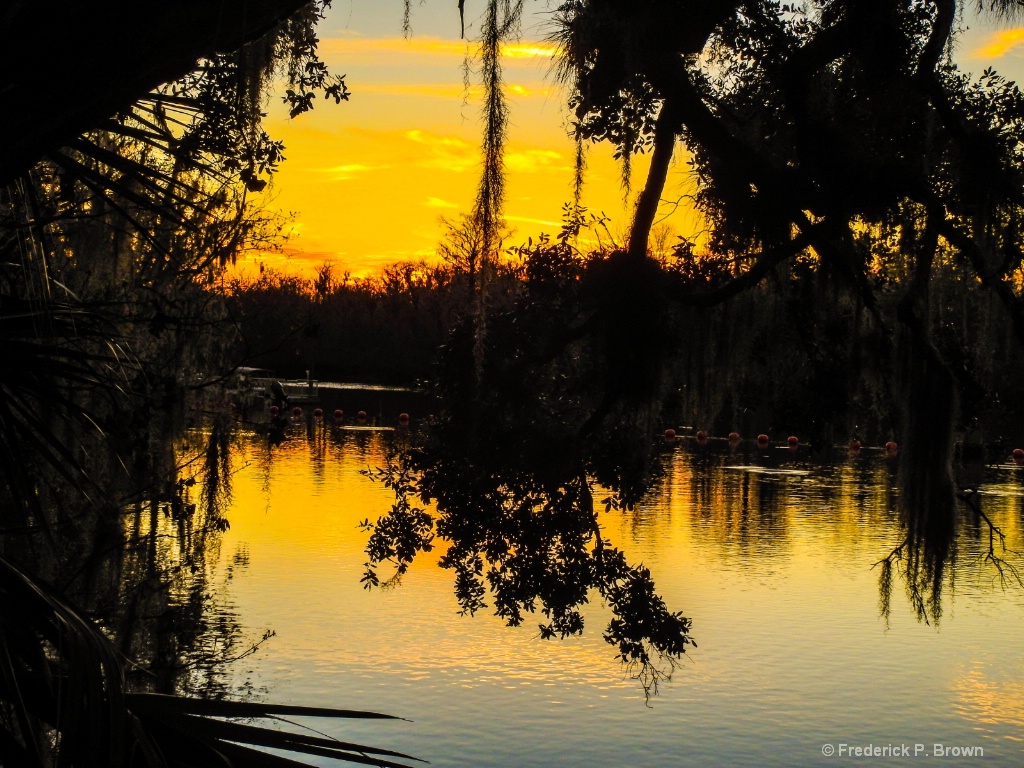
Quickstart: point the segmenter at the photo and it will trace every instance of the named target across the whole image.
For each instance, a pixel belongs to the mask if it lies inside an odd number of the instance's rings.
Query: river
[[[888,618],[881,614],[878,564],[902,540],[892,501],[893,469],[879,450],[837,455],[822,463],[781,446],[764,451],[682,441],[664,448],[662,478],[635,511],[609,510],[599,515],[606,535],[631,558],[648,566],[667,605],[691,618],[695,642],[672,677],[649,701],[601,637],[610,613],[596,600],[585,608],[585,634],[564,640],[540,640],[536,621],[512,629],[487,612],[460,616],[450,572],[437,567],[438,551],[421,555],[397,587],[367,590],[362,585],[367,534],[358,524],[386,513],[394,495],[360,471],[382,465],[395,443],[414,439],[403,429],[342,428],[307,418],[288,427],[283,443],[271,448],[265,436],[244,430],[234,444],[230,526],[207,561],[212,634],[221,615],[250,643],[275,632],[255,653],[221,668],[219,682],[233,695],[287,703],[378,710],[406,720],[365,723],[314,721],[311,725],[334,736],[407,752],[442,768],[478,766],[804,766],[889,763],[941,756],[941,765],[978,765],[968,750],[982,749],[988,765],[1024,764],[1024,588],[1012,581],[1003,586],[995,566],[985,561],[989,529],[966,516],[958,534],[956,563],[946,571],[940,602],[920,620],[896,567]],[[1024,470],[1009,463],[974,468],[986,514],[1005,532],[1010,549],[1022,549]]]

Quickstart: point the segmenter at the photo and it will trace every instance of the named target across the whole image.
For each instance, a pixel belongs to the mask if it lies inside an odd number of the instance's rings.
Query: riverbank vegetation
[[[649,312],[649,326],[623,317],[615,320],[623,347],[645,344],[652,333],[666,337],[660,356],[671,373],[662,393],[664,412],[652,429],[685,425],[717,435],[796,434],[819,450],[854,440],[876,446],[901,437],[897,384],[899,364],[894,326],[874,323],[874,312],[894,317],[913,263],[897,251],[879,255],[865,275],[874,292],[873,310],[835,284],[834,276],[814,253],[768,271],[763,280],[726,301],[710,302],[700,296],[745,273],[747,260],[724,257],[677,236],[669,248],[650,253],[649,280],[630,313]],[[600,219],[568,205],[563,230],[507,249],[492,264],[482,287],[463,262],[401,262],[363,279],[340,274],[328,263],[311,279],[267,270],[253,278],[232,280],[222,298],[239,331],[236,358],[285,376],[303,377],[307,370],[320,379],[405,385],[434,380],[446,373],[444,352],[458,337],[450,335],[473,316],[478,290],[487,296],[489,334],[509,318],[532,329],[527,343],[539,360],[563,333],[583,337],[597,330],[598,320],[582,329],[580,318],[593,311],[600,291],[615,287],[616,250]],[[930,283],[929,323],[954,376],[960,394],[954,416],[958,441],[974,451],[986,445],[1007,448],[1024,428],[1024,384],[1016,374],[1022,355],[1001,299],[970,276],[949,251],[938,255]],[[508,353],[505,336],[492,335],[487,343],[497,356]],[[579,359],[603,353],[577,344],[571,351]],[[688,294],[695,300],[673,302],[671,296]],[[628,375],[636,378],[643,367],[632,366]],[[605,362],[598,381],[611,373]],[[439,255],[451,247],[442,241]]]
[[[211,386],[224,374],[233,333],[221,298],[207,288],[224,266],[273,235],[253,200],[281,158],[281,147],[259,125],[268,83],[282,77],[293,117],[309,109],[316,94],[340,102],[348,96],[342,79],[330,75],[317,57],[314,27],[328,2],[263,1],[190,8],[116,3],[101,13],[74,3],[16,3],[3,14],[3,90],[16,106],[3,112],[4,149],[0,174],[0,615],[0,764],[15,766],[203,766],[256,760],[262,765],[296,765],[266,749],[397,767],[405,755],[264,726],[281,716],[384,717],[372,713],[217,701],[216,665],[249,651],[230,617],[225,615],[218,648],[204,647],[200,635],[209,601],[205,552],[226,524],[222,511],[229,420]],[[182,437],[183,426],[207,423],[197,444]],[[223,718],[253,718],[247,725]]]

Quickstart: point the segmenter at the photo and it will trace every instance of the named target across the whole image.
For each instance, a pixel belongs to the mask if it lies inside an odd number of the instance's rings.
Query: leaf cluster
[[[126,692],[122,662],[114,646],[98,628],[84,619],[52,591],[0,558],[0,642],[5,650],[0,666],[0,755],[6,764],[35,768],[55,764],[80,768],[130,766],[203,768],[235,763],[293,767],[297,756],[328,758],[360,764],[400,768],[415,758],[396,752],[257,723],[259,720],[285,722],[287,717],[360,718],[387,719],[378,713],[323,708],[200,700],[166,695]],[[288,757],[265,752],[265,748],[283,750]],[[43,746],[52,744],[52,757]]]

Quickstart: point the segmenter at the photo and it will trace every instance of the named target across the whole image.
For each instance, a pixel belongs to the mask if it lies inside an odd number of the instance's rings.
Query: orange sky
[[[401,3],[394,1],[365,4],[335,0],[335,6],[320,27],[320,54],[336,74],[345,74],[352,100],[337,106],[321,100],[312,112],[290,121],[278,95],[271,96],[266,124],[272,136],[285,142],[286,160],[263,196],[267,208],[292,217],[284,253],[259,256],[267,266],[307,274],[328,260],[341,271],[363,276],[395,261],[431,258],[444,229],[438,219],[472,210],[480,167],[479,87],[464,88],[462,71],[467,45],[458,39],[458,18],[452,2],[413,3],[413,35],[407,39],[401,37]],[[507,51],[504,74],[513,111],[506,159],[508,170],[506,218],[515,231],[512,245],[557,229],[562,205],[571,199],[574,146],[566,134],[567,116],[563,94],[551,75],[551,46],[525,41]],[[978,26],[962,35],[959,58],[962,68],[976,72],[991,64],[1010,76],[1020,71],[1024,47],[1024,30]],[[612,233],[622,235],[633,203],[624,201],[619,168],[607,144],[590,147],[583,204],[612,218]],[[680,200],[694,189],[685,162],[679,158],[666,188],[666,200]],[[675,234],[695,235],[699,225],[684,204],[666,221]],[[646,163],[642,156],[634,164],[633,193],[642,185]],[[467,7],[467,35],[474,35],[472,13],[481,11],[469,0]],[[256,257],[248,256],[239,263],[241,272],[255,271]],[[526,30],[533,40],[544,39],[544,28]],[[676,208],[670,202],[662,207],[666,218]]]

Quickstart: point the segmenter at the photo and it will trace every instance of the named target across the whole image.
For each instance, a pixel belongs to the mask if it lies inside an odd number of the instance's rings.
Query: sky
[[[402,37],[402,0],[336,0],[319,27],[320,55],[334,73],[344,75],[352,96],[340,105],[319,99],[313,111],[291,121],[278,93],[270,96],[265,124],[271,136],[285,142],[285,160],[261,200],[267,209],[286,217],[288,238],[279,252],[251,254],[241,260],[238,271],[252,274],[259,265],[309,276],[325,262],[354,276],[365,276],[399,260],[431,260],[445,229],[441,219],[472,211],[480,168],[480,87],[463,83],[467,43],[459,39],[457,4],[454,0],[425,0],[413,3],[411,36]],[[552,48],[544,43],[547,2],[528,2],[522,42],[505,50],[504,69],[511,116],[506,162],[508,173],[505,218],[514,231],[509,244],[518,244],[543,232],[557,233],[563,205],[572,199],[574,144],[567,134],[566,94],[552,77]],[[591,211],[609,216],[611,234],[623,240],[636,193],[641,188],[647,163],[642,156],[634,164],[632,193],[627,198],[610,144],[590,146],[582,203]],[[1024,27],[967,19],[955,54],[961,69],[977,74],[990,65],[1015,80],[1024,75]],[[685,196],[695,190],[682,153],[677,154],[660,213],[670,237],[695,235],[701,225],[685,204]],[[466,0],[467,39],[475,38],[484,0]]]

